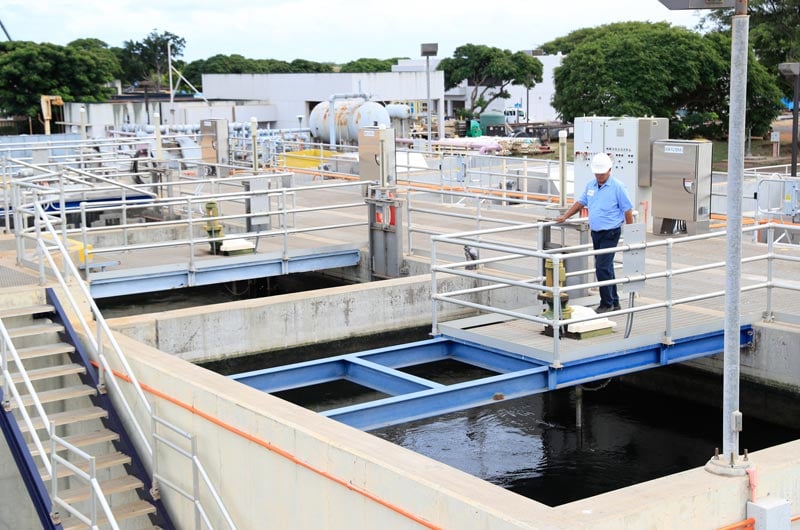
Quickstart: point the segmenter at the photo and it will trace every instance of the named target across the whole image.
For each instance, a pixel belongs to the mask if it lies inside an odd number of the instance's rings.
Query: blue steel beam
[[[540,360],[530,359],[442,336],[430,340],[235,375],[231,378],[260,389],[271,392],[344,379],[381,391],[391,397],[327,411],[324,415],[355,427],[368,430],[487,404],[504,399],[510,399],[688,360],[721,352],[724,346],[724,331],[717,331],[674,340],[672,344],[654,344],[569,362],[556,369]],[[400,372],[392,368],[422,364],[443,359],[450,359],[504,373],[467,382],[446,386]],[[752,344],[752,328],[748,325],[740,329],[740,345]]]
[[[595,380],[600,373],[602,378],[669,364],[683,362],[696,358],[714,355],[722,352],[724,345],[724,332],[721,330],[675,340],[673,344],[667,345],[661,343],[566,363],[561,371],[557,372],[553,382],[555,388],[569,386],[588,380]],[[748,325],[740,328],[740,344],[744,346],[752,343],[752,327]]]
[[[498,398],[510,399],[570,386],[582,383],[719,353],[723,349],[724,333],[720,331],[677,340],[671,345],[658,344],[571,362],[558,369],[548,366],[514,372],[449,386],[439,390],[429,390],[326,411],[324,415],[363,430],[369,430],[491,403]],[[740,344],[745,345],[752,343],[752,327],[743,325],[740,332]]]
[[[270,393],[345,379],[379,390],[391,395],[443,386],[437,383],[392,369],[398,367],[427,363],[448,358],[448,349],[451,344],[449,340],[437,338],[424,341],[420,341],[400,346],[371,350],[357,354],[348,354],[277,367],[231,375],[230,378],[252,387]],[[389,382],[389,377],[403,380]]]
[[[328,362],[311,361],[269,369],[261,370],[239,374],[231,375],[230,378],[257,389],[271,393],[344,379],[346,375],[348,362],[344,357],[325,360]]]
[[[361,360],[357,356],[353,356],[347,366],[347,380],[392,396],[422,391],[434,388],[444,388],[444,385],[379,365]]]
[[[397,346],[344,355],[232,375],[231,378],[249,386],[268,392],[275,392],[344,379],[393,396],[443,386],[435,382],[395,370],[402,367],[413,366],[448,359],[453,359],[499,373],[514,372],[542,366],[543,363],[472,345],[441,338],[437,338]]]
[[[325,416],[363,430],[370,430],[391,425],[493,403],[501,400],[521,397],[535,393],[546,391],[548,387],[548,367],[540,367],[512,373],[493,376],[448,386],[438,389],[433,389],[341,408],[321,413]]]
[[[409,343],[404,345],[387,347],[364,352],[357,354],[361,358],[388,367],[397,368],[417,365],[430,362],[438,361],[450,358],[450,349],[453,341],[443,337],[437,337],[431,339]]]
[[[492,350],[473,344],[467,344],[463,342],[453,342],[450,350],[452,358],[461,362],[492,371],[500,373],[512,372],[529,369],[534,367],[546,365],[547,363],[530,358],[521,357],[517,354],[513,354],[506,352]]]

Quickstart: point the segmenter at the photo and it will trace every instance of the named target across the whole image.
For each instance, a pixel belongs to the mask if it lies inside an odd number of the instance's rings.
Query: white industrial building
[[[412,117],[427,116],[428,82],[431,104],[439,136],[443,136],[444,118],[455,115],[455,109],[464,108],[470,88],[465,83],[449,91],[444,91],[444,74],[436,69],[440,59],[433,56],[427,72],[425,60],[401,60],[392,72],[374,73],[244,74],[203,74],[203,94],[193,98],[169,99],[152,97],[148,100],[127,100],[102,103],[67,103],[64,110],[64,121],[78,131],[81,123],[86,125],[88,136],[100,136],[125,124],[154,125],[157,118],[162,125],[195,125],[207,118],[223,118],[233,123],[247,123],[255,116],[261,128],[284,129],[308,128],[312,109],[319,103],[329,101],[335,96],[365,94],[380,104],[404,103],[410,106]],[[550,103],[554,92],[553,73],[564,57],[560,55],[536,57],[544,64],[543,82],[528,90],[520,86],[509,87],[512,98],[496,100],[487,110],[501,111],[513,105],[525,110],[528,121],[556,121],[557,115]]]

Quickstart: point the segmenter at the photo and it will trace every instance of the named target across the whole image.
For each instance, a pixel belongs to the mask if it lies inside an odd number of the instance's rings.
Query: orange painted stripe
[[[297,457],[265,440],[254,436],[194,407],[145,384],[140,383],[141,389],[186,410],[224,429],[279,455],[308,470],[332,481],[381,505],[413,521],[426,528],[433,530],[442,530],[442,528],[419,517],[365,490],[301,460]],[[113,372],[116,377],[130,383],[130,377],[115,370]],[[98,367],[97,361],[92,361],[93,366]]]
[[[755,528],[755,518],[748,518],[748,519],[723,527],[719,528],[718,530],[746,530]]]

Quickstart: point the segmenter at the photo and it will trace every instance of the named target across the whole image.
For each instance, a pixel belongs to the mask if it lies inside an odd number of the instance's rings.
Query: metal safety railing
[[[51,435],[51,423],[45,410],[33,386],[32,382],[3,321],[0,318],[0,335],[2,335],[2,343],[0,343],[0,353],[2,357],[3,387],[6,393],[10,393],[9,405],[13,402],[19,411],[25,425],[30,433],[35,448],[44,468],[48,474],[52,472],[52,465],[46,454],[43,441],[34,425],[36,418],[40,425],[48,430],[48,435]],[[31,404],[25,404],[10,370],[12,362],[16,368],[18,376],[31,400]],[[35,412],[33,416],[27,411],[27,406],[32,406]]]
[[[68,442],[63,438],[55,434],[55,425],[51,424],[50,437],[51,460],[52,466],[50,495],[54,504],[62,508],[91,528],[96,528],[99,520],[98,505],[105,518],[105,523],[115,530],[120,528],[97,477],[96,458]],[[85,483],[89,489],[89,497],[88,514],[80,510],[59,496],[59,467],[64,467],[76,477]],[[59,448],[63,448],[69,451],[69,454],[86,463],[87,471],[59,453]]]
[[[200,497],[201,483],[210,489],[209,493],[218,505],[222,505],[222,501],[218,494],[211,485],[213,484],[197,456],[197,437],[162,419],[155,415],[151,417],[151,430],[154,442],[153,461],[153,486],[152,490],[157,496],[162,483],[193,504],[194,527],[200,529],[204,523],[206,528],[214,528],[209,516],[202,503],[197,501]],[[188,460],[191,466],[191,492],[176,481],[160,471],[158,444],[163,445],[165,449],[169,449],[175,454]],[[159,433],[159,425],[190,444],[188,450],[167,436]],[[221,514],[229,528],[237,528],[227,511],[223,510]]]
[[[397,150],[397,179],[399,184],[411,186],[437,186],[442,190],[469,192],[481,195],[487,195],[513,201],[521,200],[550,202],[558,199],[560,191],[559,178],[559,162],[554,160],[488,155],[473,153],[429,153],[418,150]],[[464,200],[460,197],[441,196],[441,200],[455,202]]]
[[[457,191],[417,185],[404,186],[405,194],[404,211],[406,223],[406,251],[410,254],[425,254],[429,252],[430,246],[427,236],[448,234],[447,227],[455,220],[474,226],[474,230],[480,231],[488,227],[505,226],[523,226],[531,224],[529,218],[534,216],[530,211],[518,211],[520,217],[528,217],[524,222],[507,215],[492,215],[494,211],[503,210],[506,214],[512,211],[505,206],[533,207],[544,208],[554,205],[559,197],[526,196],[522,194],[511,196],[498,190],[488,190],[484,193],[472,191]],[[440,203],[448,201],[452,204],[457,203],[459,207],[442,207]],[[419,244],[415,243],[414,234],[426,236]]]
[[[69,252],[55,227],[61,221],[46,212],[40,203],[34,203],[35,216],[34,223],[41,276],[55,278],[61,287],[73,317],[77,320],[93,359],[97,362],[101,384],[107,388],[117,405],[118,412],[133,430],[134,437],[144,450],[149,468],[154,473],[155,444],[153,432],[147,433],[134,410],[135,404],[130,402],[120,384],[120,378],[111,363],[117,364],[132,387],[136,403],[144,410],[149,421],[153,421],[155,413],[125,355],[90,294],[87,286],[82,282],[67,282],[67,276],[78,277],[79,271],[69,257]],[[223,517],[229,529],[236,528],[217,491],[195,453],[192,458],[192,462],[204,480],[206,488],[211,493],[212,503]],[[83,312],[87,306],[95,323],[93,330]],[[61,257],[61,265],[57,264],[53,253]],[[195,497],[190,500],[195,505],[203,501]],[[169,424],[164,419],[158,419],[161,424]],[[77,292],[80,303],[72,293]],[[60,273],[62,268],[66,270],[65,274]]]
[[[46,475],[51,476],[49,492],[51,500],[56,506],[60,506],[86,524],[91,526],[98,520],[98,516],[101,512],[112,529],[119,530],[115,518],[98,482],[94,458],[57,435],[55,423],[51,421],[9,334],[4,322],[0,318],[0,332],[2,339],[0,346],[0,353],[2,357],[3,387],[10,395],[9,406],[13,402],[23,421]],[[65,467],[91,486],[89,515],[82,512],[63,500],[58,493],[59,467]],[[17,376],[24,386],[29,402],[24,401],[10,370],[10,360],[15,365]],[[87,461],[88,472],[73,463],[71,459]],[[44,440],[39,434],[39,429],[45,429],[48,438]],[[50,443],[49,459],[44,446],[48,439]],[[35,411],[34,417],[26,410],[30,405]],[[59,448],[65,449],[68,456],[61,456]]]
[[[367,225],[366,206],[362,197],[362,182],[330,182],[305,186],[270,188],[275,180],[286,179],[287,174],[261,174],[257,175],[238,175],[223,179],[200,179],[192,182],[188,188],[180,183],[165,183],[172,191],[165,193],[176,197],[105,200],[82,200],[70,208],[65,207],[68,193],[57,178],[52,187],[24,181],[15,183],[16,194],[13,203],[19,263],[39,270],[40,258],[35,248],[40,235],[31,219],[37,216],[32,205],[45,203],[44,208],[59,216],[60,239],[68,242],[73,255],[77,257],[85,279],[89,280],[108,264],[118,264],[114,257],[124,253],[127,263],[136,262],[136,256],[167,248],[177,250],[168,256],[171,264],[185,263],[188,270],[193,270],[197,264],[196,248],[209,248],[211,254],[221,254],[227,240],[250,241],[255,248],[261,243],[285,257],[291,252],[294,238]],[[322,206],[298,206],[299,199],[321,193],[338,198]],[[339,222],[328,213],[350,209],[358,220]],[[114,219],[106,225],[92,226],[92,221],[102,217]],[[74,215],[76,227],[69,227],[69,215]],[[56,208],[47,208],[52,203],[58,204]],[[257,191],[241,191],[250,188]]]
[[[553,330],[552,355],[556,366],[561,364],[561,344],[559,340],[567,326],[593,320],[602,317],[636,315],[664,311],[660,332],[664,344],[672,344],[674,331],[673,321],[676,309],[683,305],[724,298],[724,287],[698,282],[698,278],[715,273],[724,276],[726,265],[704,247],[707,241],[726,238],[726,232],[719,232],[633,244],[622,243],[616,248],[595,251],[582,244],[544,251],[529,237],[519,237],[526,231],[560,228],[553,222],[498,228],[431,237],[432,249],[433,334],[439,334],[439,304],[469,308],[483,314],[497,314],[549,327]],[[520,289],[529,294],[521,296],[532,301],[545,292],[555,300],[559,300],[562,293],[572,293],[596,289],[602,286],[615,285],[623,288],[640,282],[647,282],[647,302],[600,315],[592,314],[581,317],[563,318],[561,304],[554,304],[552,317],[548,317],[480,302],[478,294],[507,289]],[[787,274],[781,277],[776,275],[775,267],[781,263],[800,263],[800,252],[793,246],[778,247],[774,237],[776,230],[788,229],[782,225],[768,224],[745,228],[745,232],[759,231],[766,245],[742,259],[742,264],[751,266],[746,275],[748,282],[740,288],[744,292],[762,291],[765,296],[760,302],[764,319],[773,319],[777,313],[772,292],[777,289],[800,291],[800,284]],[[569,259],[594,257],[604,253],[619,253],[624,264],[627,254],[632,252],[663,253],[664,265],[655,269],[629,275],[618,275],[615,280],[574,283],[553,282],[552,286],[545,285],[539,264],[551,259],[554,271]],[[480,251],[481,259],[446,262],[440,260],[438,249],[443,245],[469,246]],[[473,286],[446,292],[438,281],[444,274],[473,280]],[[585,276],[588,270],[567,271],[567,279]],[[791,308],[781,308],[790,319]],[[516,263],[514,275],[506,273]],[[678,288],[678,280],[684,283]],[[789,227],[791,231],[800,227]]]

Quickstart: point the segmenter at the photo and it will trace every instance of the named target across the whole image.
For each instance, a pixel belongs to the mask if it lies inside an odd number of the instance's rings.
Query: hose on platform
[[[628,338],[632,329],[633,321],[633,312],[627,313],[626,327],[624,335],[624,338]],[[634,306],[634,301],[635,293],[630,291],[629,295],[629,299],[628,306],[631,310]]]

